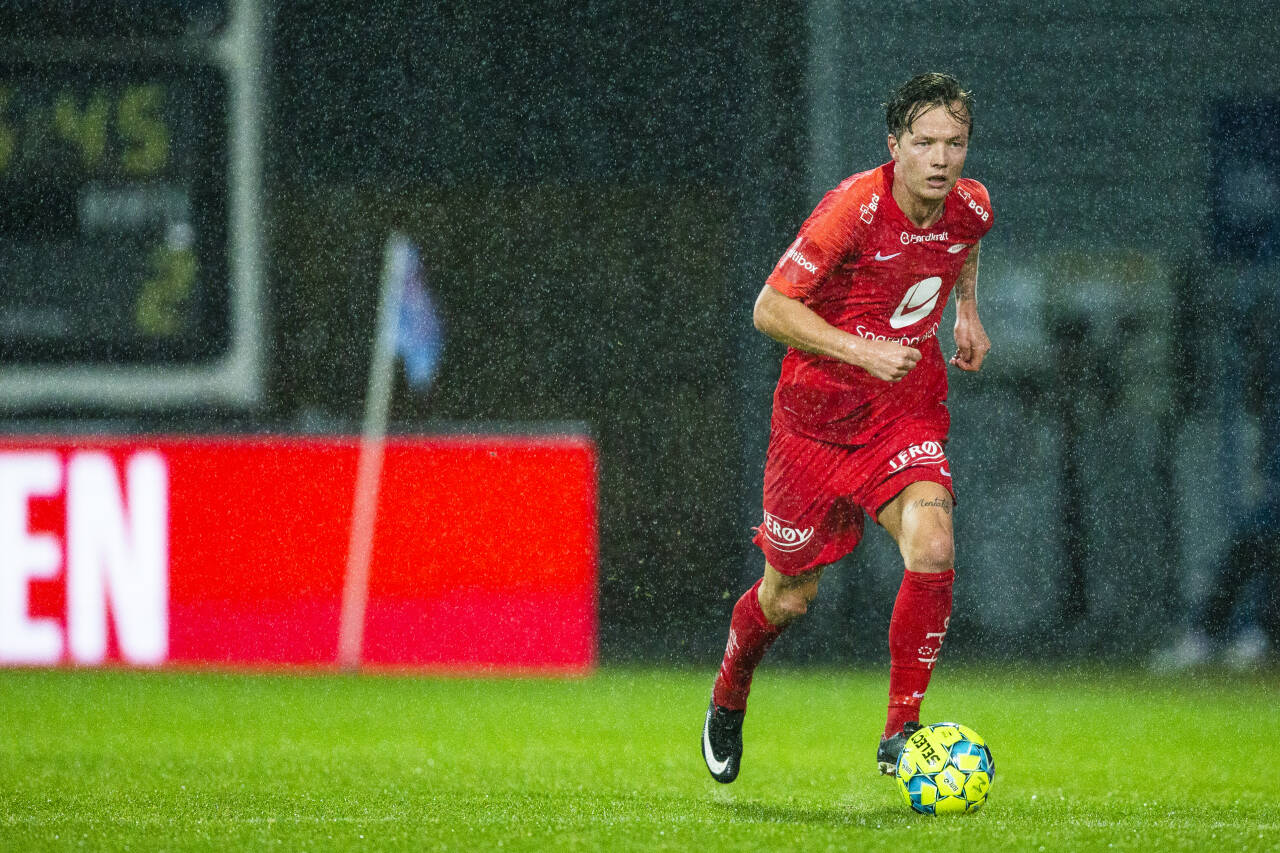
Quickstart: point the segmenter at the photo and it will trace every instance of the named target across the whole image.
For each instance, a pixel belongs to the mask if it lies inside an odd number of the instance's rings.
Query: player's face
[[[899,183],[911,198],[929,208],[943,200],[960,178],[967,153],[969,130],[968,124],[955,118],[949,111],[940,105],[927,110],[916,118],[911,128],[900,137],[888,136],[889,149],[895,164],[895,184]]]

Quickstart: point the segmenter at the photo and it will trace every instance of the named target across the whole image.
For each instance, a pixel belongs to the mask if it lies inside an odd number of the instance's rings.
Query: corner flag
[[[416,247],[403,235],[391,234],[385,248],[380,302],[358,459],[352,517],[339,625],[337,662],[345,668],[357,668],[360,663],[377,504],[396,356],[403,360],[409,385],[418,390],[428,388],[435,375],[443,347],[441,325],[424,282],[420,256]]]

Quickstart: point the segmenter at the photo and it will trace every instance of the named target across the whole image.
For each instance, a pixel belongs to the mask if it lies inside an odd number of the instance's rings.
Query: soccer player
[[[768,278],[754,305],[754,323],[761,332],[788,345],[775,395],[764,477],[763,519],[753,538],[765,557],[764,576],[738,600],[732,614],[724,659],[714,685],[701,739],[704,760],[716,781],[731,783],[740,771],[743,721],[754,670],[771,644],[813,602],[824,567],[849,553],[862,537],[864,512],[893,535],[906,565],[889,627],[890,665],[888,715],[876,758],[881,773],[892,774],[906,738],[919,727],[919,710],[950,621],[954,569],[952,472],[944,451],[949,429],[946,365],[936,333],[950,293],[956,293],[955,353],[948,363],[963,371],[978,371],[991,347],[976,306],[979,243],[994,221],[988,194],[979,182],[961,178],[973,125],[973,97],[950,75],[929,72],[903,83],[885,106],[891,162],[846,179],[822,199]]]

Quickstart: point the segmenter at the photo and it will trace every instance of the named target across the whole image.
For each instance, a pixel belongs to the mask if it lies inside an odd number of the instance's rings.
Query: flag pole
[[[375,343],[368,382],[362,431],[360,439],[352,515],[339,624],[337,663],[343,668],[358,669],[361,663],[365,615],[368,599],[369,573],[388,418],[393,386],[399,304],[401,300],[407,254],[402,248],[406,241],[400,234],[392,234],[385,248]]]

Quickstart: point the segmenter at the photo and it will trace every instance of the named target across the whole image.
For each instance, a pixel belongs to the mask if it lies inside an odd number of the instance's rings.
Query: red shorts
[[[869,444],[858,446],[838,445],[803,436],[775,425],[771,433],[764,475],[763,523],[755,530],[754,543],[761,548],[768,563],[783,574],[792,575],[839,560],[855,548],[863,534],[863,511],[876,521],[879,510],[910,484],[921,480],[939,483],[954,496],[949,463],[944,454],[945,432],[927,424],[908,422],[876,435]]]

